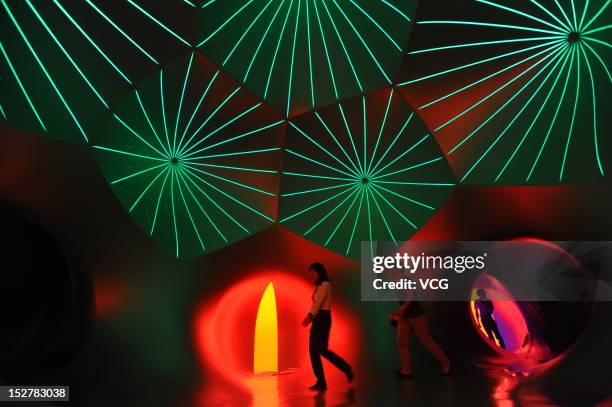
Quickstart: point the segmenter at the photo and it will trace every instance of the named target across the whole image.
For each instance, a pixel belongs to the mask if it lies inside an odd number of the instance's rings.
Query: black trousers
[[[498,328],[497,323],[493,320],[491,319],[490,321],[488,320],[483,321],[483,327],[486,332],[488,337],[492,340],[494,340],[493,335],[498,339],[500,347],[506,350],[506,346],[503,338]]]
[[[351,366],[337,354],[328,349],[329,336],[331,328],[331,313],[327,310],[320,310],[314,318],[310,332],[309,347],[310,357],[313,371],[318,383],[325,383],[325,377],[321,357],[325,358],[336,367],[346,374],[351,371]]]

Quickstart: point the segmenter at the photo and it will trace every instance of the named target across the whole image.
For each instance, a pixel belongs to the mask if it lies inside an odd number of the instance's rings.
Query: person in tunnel
[[[477,312],[479,320],[480,320],[488,338],[494,341],[497,339],[498,343],[501,348],[506,349],[504,340],[499,330],[496,322],[493,316],[494,308],[493,302],[489,299],[485,290],[481,288],[476,291],[478,298],[475,302],[475,308]]]
[[[439,364],[443,375],[450,375],[451,365],[449,360],[444,352],[438,344],[433,338],[428,327],[428,318],[425,310],[420,302],[412,300],[400,301],[400,305],[390,317],[391,324],[397,328],[396,340],[401,364],[400,370],[396,370],[396,374],[403,379],[407,379],[413,377],[411,362],[411,341],[413,334],[416,335],[422,346],[433,355]]]
[[[315,285],[315,289],[312,296],[312,305],[310,311],[303,321],[303,326],[307,326],[312,323],[309,340],[309,350],[311,363],[316,382],[309,390],[319,391],[328,389],[323,368],[321,357],[325,358],[331,363],[345,374],[350,383],[353,379],[353,371],[351,366],[342,358],[328,348],[329,337],[330,333],[332,320],[331,315],[332,287],[326,269],[322,264],[317,262],[310,265],[309,269],[313,274],[313,278]]]

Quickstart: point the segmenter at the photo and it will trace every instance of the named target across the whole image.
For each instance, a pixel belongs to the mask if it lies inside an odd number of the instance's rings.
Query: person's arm
[[[312,306],[310,312],[314,317],[322,306],[324,302],[329,294],[330,287],[328,282],[322,282],[318,287],[314,295]]]

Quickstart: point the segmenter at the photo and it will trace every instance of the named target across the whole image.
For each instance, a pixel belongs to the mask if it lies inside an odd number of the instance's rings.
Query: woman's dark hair
[[[319,285],[323,282],[326,281],[330,281],[327,271],[323,265],[324,264],[318,263],[320,262],[315,262],[309,266],[309,270],[316,272],[317,276],[317,280],[315,281],[315,285]]]

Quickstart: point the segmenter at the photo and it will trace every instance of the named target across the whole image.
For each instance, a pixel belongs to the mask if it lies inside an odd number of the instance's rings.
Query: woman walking
[[[321,357],[325,358],[337,368],[344,372],[349,382],[353,380],[353,372],[351,366],[343,359],[335,353],[328,349],[328,344],[332,321],[331,316],[332,287],[326,269],[322,264],[317,262],[309,266],[309,271],[313,272],[313,278],[315,285],[315,289],[312,296],[312,305],[310,311],[303,321],[303,326],[307,326],[312,323],[309,340],[309,351],[312,368],[317,380],[315,384],[309,388],[309,390],[320,391],[328,389],[323,368]]]

